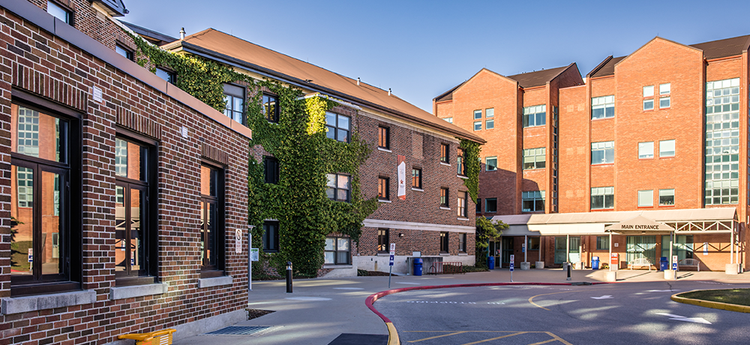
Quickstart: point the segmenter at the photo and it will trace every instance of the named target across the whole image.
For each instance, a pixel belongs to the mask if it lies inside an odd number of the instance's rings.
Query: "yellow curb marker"
[[[388,345],[400,345],[400,340],[395,327],[392,323],[393,322],[387,322],[386,325],[387,326],[389,335],[388,340]]]
[[[678,296],[685,293],[679,293],[671,296],[671,299],[676,302],[695,305],[703,307],[745,313],[750,313],[750,306],[745,306],[727,303],[695,299],[684,297]],[[704,290],[694,290],[689,292],[700,291],[706,291]]]
[[[548,295],[563,293],[569,292],[571,291],[560,291],[562,292],[557,292],[542,294],[536,295],[529,298],[528,301],[531,304],[539,308],[550,311],[548,309],[537,304],[533,302],[533,299],[536,297]]]

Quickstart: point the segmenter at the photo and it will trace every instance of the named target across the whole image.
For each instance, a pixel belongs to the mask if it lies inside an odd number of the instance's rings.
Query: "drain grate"
[[[264,326],[230,326],[211,332],[205,334],[214,335],[246,335],[253,334],[267,329],[270,327]]]

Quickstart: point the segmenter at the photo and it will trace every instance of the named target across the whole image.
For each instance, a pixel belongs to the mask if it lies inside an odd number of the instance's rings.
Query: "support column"
[[[613,269],[611,261],[612,253],[612,234],[613,233],[609,232],[609,256],[607,260],[608,260],[608,266],[610,267],[610,271],[614,270]],[[620,268],[618,267],[617,267],[618,269]],[[619,266],[619,263],[618,264]]]
[[[571,236],[567,235],[566,236],[566,257],[565,262],[570,262],[569,257],[569,238]]]
[[[525,249],[524,252],[524,262],[527,262],[527,254],[529,249],[528,246],[528,235],[524,235],[524,241],[523,248]]]

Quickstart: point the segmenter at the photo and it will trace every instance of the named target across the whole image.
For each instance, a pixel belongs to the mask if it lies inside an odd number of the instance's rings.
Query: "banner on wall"
[[[397,167],[398,173],[398,186],[397,195],[400,200],[405,200],[405,192],[406,190],[405,185],[406,175],[405,160],[405,156],[398,155],[398,163]]]

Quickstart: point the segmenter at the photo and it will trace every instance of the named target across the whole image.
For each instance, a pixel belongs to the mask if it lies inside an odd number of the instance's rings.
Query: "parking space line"
[[[498,337],[484,340],[479,341],[470,343],[462,344],[465,345],[472,345],[487,342],[496,340],[500,339],[514,336],[527,333],[528,332],[517,332],[515,333]]]
[[[544,332],[546,333],[552,337],[556,340],[559,341],[564,344],[568,345],[572,345],[572,344],[568,342],[556,335],[550,332]]]
[[[536,295],[529,298],[528,301],[531,304],[539,308],[550,311],[548,309],[537,304],[533,302],[533,299],[536,297],[548,295],[563,293],[570,292],[568,291],[561,291],[559,292],[548,293]]]
[[[550,339],[545,341],[529,344],[530,345],[539,345],[548,343],[553,342],[558,340],[555,339]]]
[[[528,345],[538,345],[556,342],[559,342],[565,345],[573,345],[553,333],[546,331],[454,331],[407,331],[404,333],[447,333],[436,336],[420,339],[408,341],[405,343],[415,343],[457,335],[471,333],[513,333],[497,337],[482,340],[464,344],[462,345],[472,345],[479,344],[510,337],[526,334],[546,334],[552,338],[550,339]]]
[[[436,336],[410,341],[407,342],[409,343],[414,343],[423,341],[436,339],[449,336],[460,334],[467,333],[467,331],[458,331],[460,332],[455,332],[453,333]]]

